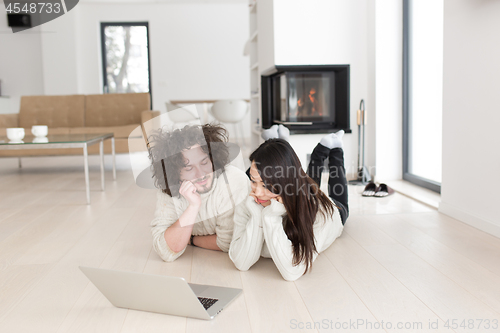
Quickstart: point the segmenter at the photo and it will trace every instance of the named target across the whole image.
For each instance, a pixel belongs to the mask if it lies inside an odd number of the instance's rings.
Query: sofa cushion
[[[107,127],[84,127],[70,128],[69,132],[72,134],[96,134],[113,133],[115,138],[128,138],[130,134],[135,128],[140,127],[140,124],[134,124],[132,125],[119,126]]]
[[[19,126],[19,114],[15,113],[13,114],[0,114],[0,128],[15,128]]]
[[[152,119],[160,116],[161,114],[161,112],[160,111],[152,110],[146,110],[141,113],[141,123],[143,124]]]
[[[68,95],[64,96],[22,96],[19,115],[19,127],[30,128],[34,125],[47,125],[49,128],[54,127],[79,127],[84,126],[84,119],[85,99],[85,95]]]
[[[141,123],[141,112],[150,109],[150,97],[149,93],[129,93],[125,94],[111,94],[89,95],[85,97],[86,101],[85,120],[85,127],[116,126],[121,126]]]
[[[51,135],[68,134],[70,133],[70,128],[64,127],[57,128],[53,127],[49,127],[48,130],[48,134]]]

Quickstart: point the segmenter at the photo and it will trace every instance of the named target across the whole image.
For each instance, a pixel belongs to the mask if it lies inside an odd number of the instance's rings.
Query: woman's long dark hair
[[[283,219],[283,228],[293,247],[293,266],[304,261],[307,273],[312,264],[314,252],[317,252],[313,230],[313,225],[319,210],[326,217],[333,215],[335,206],[325,194],[319,189],[318,184],[305,173],[295,152],[288,142],[282,139],[270,139],[261,144],[250,156],[250,160],[254,162],[265,185],[270,191],[281,196],[286,210],[286,215]]]

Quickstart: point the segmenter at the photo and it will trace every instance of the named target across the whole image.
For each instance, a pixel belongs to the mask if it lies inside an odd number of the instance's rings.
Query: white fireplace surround
[[[366,163],[372,175],[384,180],[402,179],[402,155],[401,109],[402,101],[402,2],[397,0],[377,1],[353,0],[312,0],[308,1],[292,0],[257,0],[255,6],[250,8],[250,35],[253,39],[250,52],[251,76],[262,73],[275,65],[306,65],[349,64],[351,69],[350,84],[350,109],[352,134],[344,135],[345,164],[349,178],[354,178],[357,167],[357,138],[356,111],[361,99],[365,99],[367,114],[366,139]],[[299,134],[291,136],[290,142],[298,154],[302,163],[306,164],[307,156],[321,138],[321,134]],[[261,124],[260,113],[261,96],[252,99],[252,127]],[[252,143],[255,148],[262,141],[254,130]]]

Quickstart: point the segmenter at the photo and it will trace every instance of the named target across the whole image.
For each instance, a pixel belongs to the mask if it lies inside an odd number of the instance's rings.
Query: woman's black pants
[[[308,167],[307,174],[321,187],[321,176],[324,169],[324,162],[327,157],[329,158],[329,171],[328,192],[329,196],[339,209],[343,225],[349,216],[348,199],[348,186],[345,174],[343,152],[342,148],[336,148],[330,149],[318,143],[311,155],[311,159]]]

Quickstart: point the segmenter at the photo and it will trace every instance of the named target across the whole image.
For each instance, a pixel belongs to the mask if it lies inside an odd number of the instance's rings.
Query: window
[[[149,50],[149,34],[147,22],[123,22],[119,23],[101,23],[102,62],[103,70],[103,93],[151,92]]]
[[[443,0],[404,0],[403,25],[403,132],[403,179],[437,192],[441,190],[442,152],[442,133],[443,59]]]

